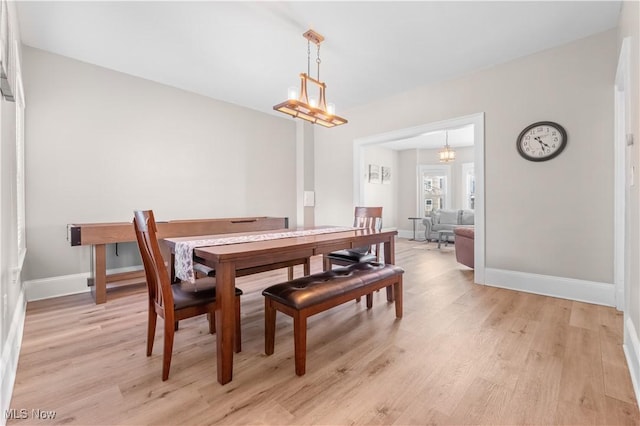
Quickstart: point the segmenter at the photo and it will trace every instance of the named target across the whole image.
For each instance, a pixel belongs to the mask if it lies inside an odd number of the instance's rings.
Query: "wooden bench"
[[[402,279],[403,269],[394,265],[387,265],[379,263],[359,263],[319,273],[278,284],[265,289],[262,293],[265,297],[265,354],[270,355],[274,353],[276,318],[276,310],[292,317],[294,322],[294,336],[295,370],[298,376],[305,375],[307,318],[313,315],[366,295],[368,310],[372,307],[373,291],[392,286],[395,303],[396,318],[401,318],[403,313],[402,296]]]

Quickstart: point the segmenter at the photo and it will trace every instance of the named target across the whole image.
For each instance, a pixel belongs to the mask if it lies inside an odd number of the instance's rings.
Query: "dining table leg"
[[[221,263],[216,266],[216,298],[217,302],[216,321],[217,369],[217,377],[219,383],[224,385],[232,380],[233,372],[233,358],[235,327],[235,266],[230,263]]]
[[[384,264],[395,264],[395,236],[390,236],[388,240],[384,242],[383,251],[384,249]],[[393,286],[388,286],[386,289],[388,302],[394,302],[394,293]]]

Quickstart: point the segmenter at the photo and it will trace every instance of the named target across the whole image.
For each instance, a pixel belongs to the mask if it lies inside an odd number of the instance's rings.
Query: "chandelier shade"
[[[288,99],[274,106],[273,109],[289,115],[295,118],[299,118],[315,124],[321,125],[325,127],[333,127],[344,124],[348,122],[345,118],[335,115],[335,105],[331,103],[327,104],[326,99],[326,84],[320,80],[319,74],[320,70],[320,44],[325,38],[314,30],[309,30],[302,35],[308,40],[308,73],[300,73],[300,90],[298,94],[294,88],[290,87],[288,91]],[[317,45],[317,78],[310,77],[310,43],[312,42]],[[309,82],[316,86],[318,91],[318,98],[309,95]]]
[[[445,146],[439,152],[439,153],[440,162],[451,162],[455,160],[455,151],[449,146],[448,141],[448,133],[446,130],[445,135]]]

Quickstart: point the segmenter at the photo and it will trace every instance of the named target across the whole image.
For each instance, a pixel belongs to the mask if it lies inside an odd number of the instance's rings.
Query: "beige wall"
[[[398,155],[396,151],[390,149],[374,146],[363,149],[363,162],[366,170],[363,174],[364,206],[383,206],[383,227],[396,227],[398,203],[397,201],[398,181],[398,177],[402,172],[398,167]],[[391,180],[389,184],[375,183],[369,183],[368,178],[368,164],[374,164],[380,166],[380,171],[382,166],[391,167]]]
[[[417,179],[416,175],[419,165],[418,154],[418,150],[412,149],[398,152],[398,173],[396,173],[398,184],[397,208],[398,214],[398,223],[395,225],[400,229],[413,229],[413,221],[409,221],[407,217],[417,217]],[[416,222],[416,232],[420,231],[424,232],[421,221]],[[407,222],[402,224],[403,219]]]
[[[485,159],[486,267],[606,283],[612,283],[613,127],[613,84],[617,59],[615,30],[613,30],[472,74],[458,79],[424,87],[349,111],[344,114],[350,121],[349,125],[327,130],[316,129],[316,189],[321,200],[316,209],[316,221],[322,223],[342,223],[351,213],[353,200],[352,187],[341,185],[353,175],[353,139],[481,112],[485,112]],[[529,162],[519,157],[514,141],[522,129],[531,123],[543,120],[556,121],[565,127],[569,136],[569,143],[563,154],[551,161],[540,163]],[[594,193],[601,194],[597,202],[591,201]]]
[[[259,215],[288,216],[296,224],[296,142],[294,122],[190,93],[39,50],[26,47],[23,52],[28,111],[26,124],[27,240],[26,280],[87,272],[90,266],[88,247],[71,247],[66,240],[66,224],[73,223],[131,221],[133,209],[153,209],[158,220]],[[137,249],[121,247],[124,257]]]

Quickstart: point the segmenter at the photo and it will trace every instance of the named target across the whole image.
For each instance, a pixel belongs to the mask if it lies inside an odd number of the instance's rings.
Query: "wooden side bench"
[[[265,354],[270,355],[274,353],[276,318],[276,310],[292,317],[294,322],[294,336],[295,370],[298,376],[305,375],[307,318],[313,315],[366,295],[368,309],[372,308],[373,292],[392,285],[394,294],[396,317],[401,318],[403,313],[402,296],[402,277],[404,270],[398,266],[378,263],[360,263],[319,273],[278,284],[265,289],[262,293],[265,297]]]

